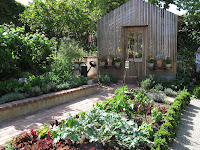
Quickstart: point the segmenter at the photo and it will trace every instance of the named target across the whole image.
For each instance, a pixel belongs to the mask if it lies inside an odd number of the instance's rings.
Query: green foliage
[[[162,121],[163,117],[163,113],[162,112],[157,109],[159,108],[154,108],[151,110],[152,118],[153,120],[158,123]]]
[[[174,91],[170,88],[165,88],[164,91],[164,93],[168,96],[174,97],[177,96],[178,93],[175,91]]]
[[[79,60],[83,57],[84,52],[82,47],[80,47],[80,45],[75,40],[66,38],[63,38],[61,44],[59,51],[59,58],[60,56],[67,57],[70,61],[74,61]]]
[[[125,113],[130,119],[133,114],[136,116],[139,114],[144,115],[145,115],[149,114],[151,109],[152,105],[146,94],[146,92],[145,90],[141,88],[135,91],[136,90],[129,92],[127,88],[128,87],[124,87],[117,89],[115,92],[115,97],[112,99],[107,99],[107,101],[103,102],[98,102],[96,103],[96,107],[102,110],[108,111],[112,111],[120,113]],[[123,94],[123,90],[124,88],[124,92]]]
[[[155,88],[159,90],[163,90],[163,86],[166,86],[167,81],[169,83],[171,82],[169,81],[168,81],[158,76],[153,75],[149,75],[151,76],[141,78],[140,81],[140,83],[141,87],[147,90],[149,90],[153,88]]]
[[[5,150],[14,150],[15,146],[11,143],[13,142],[11,142],[5,146]]]
[[[154,146],[156,149],[157,150],[168,150],[168,143],[167,143],[165,138],[156,138],[158,139],[154,140]],[[151,150],[155,150],[153,147]]]
[[[154,145],[152,149],[152,150],[155,149],[159,150],[168,149],[168,143],[172,141],[172,138],[174,138],[178,127],[178,125],[180,118],[182,112],[189,103],[191,99],[190,98],[190,94],[185,90],[181,92],[179,92],[178,98],[177,96],[173,104],[169,109],[165,118],[165,123],[163,123],[160,129],[156,134],[154,140]]]
[[[196,86],[193,91],[193,94],[196,96],[194,97],[200,98],[200,86]]]
[[[27,97],[27,94],[19,93],[11,93],[7,94],[1,97],[0,100],[0,104],[2,104],[17,100],[19,100],[23,99]]]
[[[47,138],[47,135],[50,130],[49,126],[48,125],[44,125],[42,128],[37,130],[38,137],[41,139]]]
[[[155,83],[155,82],[152,78],[152,76],[149,77],[151,78],[148,78],[142,81],[141,81],[140,85],[141,83],[141,87],[147,90],[153,88],[153,87]]]
[[[125,148],[132,149],[136,147],[139,147],[152,144],[145,136],[148,132],[145,130],[138,129],[137,124],[132,121],[129,121],[118,114],[112,113],[110,112],[108,113],[102,110],[99,110],[95,109],[88,112],[83,112],[75,117],[70,116],[69,118],[62,122],[62,123],[61,127],[54,126],[52,130],[56,133],[53,137],[54,139],[54,143],[58,142],[62,139],[68,139],[68,138],[73,141],[73,142],[78,141],[81,139],[81,135],[85,135],[86,139],[89,139],[90,142],[96,142],[103,143],[111,147],[119,147]]]
[[[160,91],[164,90],[163,89],[163,88],[162,84],[159,84],[159,83],[155,85],[155,89],[159,90]]]
[[[153,128],[152,127],[152,123],[146,123],[144,120],[142,124],[139,128],[139,129],[144,130],[148,131],[147,132],[146,136],[147,136],[148,139],[152,139],[154,134]]]
[[[57,88],[57,84],[53,82],[50,82],[46,84],[41,87],[41,88],[43,92],[43,93],[47,93],[54,92]]]
[[[161,103],[165,102],[164,95],[160,92],[154,89],[151,89],[149,95],[148,93],[148,98],[149,98],[154,101],[157,102],[163,102]]]
[[[93,31],[96,26],[94,21],[92,21],[93,18],[91,17],[90,10],[87,8],[90,1],[72,1],[74,2],[62,0],[58,1],[46,0],[45,2],[38,0],[34,0],[31,4],[24,12],[21,16],[21,18],[24,23],[28,23],[30,26],[32,31],[34,31],[38,30],[41,32],[45,32],[48,37],[50,38],[55,37],[57,42],[57,50],[59,49],[60,43],[60,39],[65,36],[68,35],[73,38],[74,38],[79,41],[85,46],[84,43],[87,43],[88,37],[89,34],[93,32]]]
[[[31,96],[37,96],[43,94],[42,90],[41,90],[40,86],[33,86],[35,87],[30,87],[28,92],[30,95]]]
[[[22,23],[18,20],[19,18],[19,14],[23,12],[25,10],[25,6],[22,4],[14,0],[8,0],[10,1],[5,0],[1,0],[0,3],[0,15],[1,21],[0,19],[0,24],[5,24],[3,23],[10,24],[8,23],[12,22],[16,25],[22,25]]]
[[[24,27],[20,28],[18,28],[13,25],[0,25],[0,53],[1,51],[0,60],[0,76],[1,80],[6,79],[8,79],[12,77],[19,77],[21,72],[27,71],[31,71],[34,73],[37,71],[43,71],[45,66],[50,65],[50,61],[48,58],[50,54],[51,54],[53,49],[53,45],[52,41],[48,40],[43,34],[36,33],[32,34],[25,34],[25,30]]]
[[[61,84],[60,84],[55,87],[59,90],[66,90],[70,88],[70,83],[66,82]]]
[[[117,80],[116,76],[109,74],[104,74],[106,75],[103,74],[99,74],[97,78],[98,82],[105,85],[109,85],[113,83],[117,83]]]

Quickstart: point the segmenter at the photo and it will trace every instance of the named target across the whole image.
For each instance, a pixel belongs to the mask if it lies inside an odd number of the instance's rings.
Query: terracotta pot
[[[158,59],[157,62],[157,67],[161,67],[162,65],[163,59]]]
[[[113,58],[108,58],[107,60],[108,62],[108,66],[112,66]]]

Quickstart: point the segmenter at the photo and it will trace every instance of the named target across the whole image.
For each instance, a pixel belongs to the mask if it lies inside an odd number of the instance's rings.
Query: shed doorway
[[[126,70],[126,82],[129,83],[135,83],[139,77],[140,78],[142,75],[146,74],[145,71],[145,60],[146,62],[145,55],[145,46],[146,42],[145,39],[145,35],[146,27],[123,27],[122,34],[123,46],[122,44],[124,55],[124,59],[125,61],[129,61],[129,69]]]

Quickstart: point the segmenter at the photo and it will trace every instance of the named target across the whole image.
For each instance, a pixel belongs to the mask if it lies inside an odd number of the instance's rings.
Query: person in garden
[[[196,72],[200,72],[200,46],[195,54],[196,54]]]

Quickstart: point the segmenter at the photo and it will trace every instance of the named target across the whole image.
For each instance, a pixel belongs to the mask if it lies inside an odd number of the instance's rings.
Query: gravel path
[[[178,130],[177,135],[175,139],[170,147],[170,150],[200,150],[200,99],[192,99],[190,104],[188,105],[186,109],[183,113],[180,121]]]

